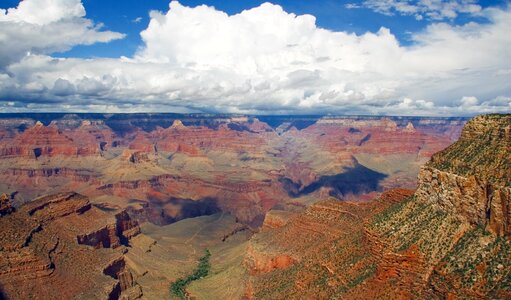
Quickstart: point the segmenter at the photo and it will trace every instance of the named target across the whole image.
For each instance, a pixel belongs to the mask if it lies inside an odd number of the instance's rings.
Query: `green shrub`
[[[186,286],[192,282],[192,281],[200,279],[205,277],[208,275],[210,268],[210,264],[209,260],[211,255],[210,251],[207,248],[204,255],[199,259],[199,263],[197,267],[193,273],[185,278],[181,278],[172,283],[170,289],[171,294],[175,295],[180,299],[187,299],[185,290]]]

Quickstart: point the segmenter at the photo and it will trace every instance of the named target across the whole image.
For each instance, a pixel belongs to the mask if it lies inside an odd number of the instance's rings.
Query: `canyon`
[[[467,123],[458,142],[437,153],[419,170],[417,191],[392,188],[370,202],[338,201],[329,200],[315,203],[299,214],[292,215],[268,213],[264,228],[272,228],[258,233],[250,240],[244,264],[248,271],[246,295],[250,298],[261,299],[339,298],[349,299],[507,299],[511,296],[510,273],[509,206],[511,115],[489,115],[477,117]]]
[[[186,287],[187,297],[197,299],[267,299],[340,298],[347,299],[388,298],[506,298],[511,296],[509,285],[510,183],[511,117],[503,115],[480,116],[470,120],[462,118],[331,116],[262,116],[183,114],[5,114],[0,117],[0,245],[0,287],[3,297],[10,299],[52,298],[52,291],[59,290],[61,299],[160,299],[169,297],[171,283],[192,273],[205,248],[211,252],[211,271],[206,277],[193,281]]]
[[[268,124],[253,116],[152,114],[118,115],[86,114],[27,114],[13,115],[5,114],[0,120],[0,190],[11,196],[15,207],[39,196],[62,192],[75,191],[89,197],[93,203],[100,204],[107,198],[108,204],[120,207],[145,207],[142,218],[150,219],[154,217],[153,223],[168,223],[190,215],[182,212],[183,203],[203,202],[206,211],[223,211],[231,213],[242,223],[257,227],[261,225],[267,211],[276,205],[295,205],[312,198],[317,199],[332,196],[342,199],[360,199],[372,197],[372,193],[395,187],[414,187],[419,167],[434,153],[450,145],[459,135],[464,119],[364,117],[324,117],[276,118],[262,117]]]

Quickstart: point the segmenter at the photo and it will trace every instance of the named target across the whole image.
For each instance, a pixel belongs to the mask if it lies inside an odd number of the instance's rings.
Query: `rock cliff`
[[[354,203],[334,201],[318,202],[307,209],[304,213],[285,222],[268,214],[267,227],[252,238],[245,263],[250,279],[247,285],[247,296],[259,299],[311,298],[378,299],[509,299],[511,295],[511,280],[509,276],[511,261],[511,243],[509,235],[509,189],[510,129],[511,115],[490,115],[477,117],[467,124],[458,142],[433,156],[420,172],[418,189],[415,193],[396,190],[387,191],[375,200],[365,203]],[[292,257],[282,264],[284,257]]]
[[[137,285],[127,267],[123,266],[116,272],[100,272],[101,268],[111,270],[112,261],[123,261],[123,251],[111,249],[120,245],[123,240],[128,240],[140,232],[137,224],[128,217],[123,211],[114,217],[92,206],[87,198],[75,193],[64,193],[39,198],[21,207],[13,213],[0,218],[0,285],[2,289],[2,296],[8,299],[28,299],[33,298],[48,299],[58,297],[62,299],[119,299],[123,294],[138,295],[131,289]],[[100,234],[102,228],[113,228],[114,230],[106,235]]]
[[[10,197],[6,194],[1,194],[0,197],[0,217],[11,213],[15,210],[12,204]]]
[[[470,223],[485,226],[491,231],[501,235],[511,235],[511,115],[486,115],[477,117],[467,123],[458,141],[446,149],[434,155],[429,163],[420,170],[419,177],[419,186],[416,194],[419,200],[426,201],[431,201],[444,210],[453,210],[467,219]]]
[[[146,219],[162,225],[195,214],[177,210],[196,206],[173,205],[172,199],[193,200],[200,204],[203,199],[214,199],[219,209],[233,214],[243,223],[257,226],[261,225],[267,211],[279,204],[296,203],[295,198],[306,197],[312,202],[332,196],[347,199],[371,199],[372,194],[389,188],[414,186],[419,165],[433,153],[449,145],[451,140],[441,135],[441,130],[448,131],[451,125],[448,121],[436,122],[430,134],[424,132],[429,124],[418,125],[419,119],[404,119],[385,117],[344,117],[304,120],[300,117],[287,117],[295,130],[285,130],[279,135],[270,125],[273,118],[263,117],[270,123],[262,122],[257,118],[245,116],[170,115],[150,114],[102,115],[65,114],[61,115],[39,114],[28,120],[20,118],[0,119],[0,189],[12,196],[13,205],[18,206],[38,196],[70,191],[79,191],[92,199],[115,196],[120,207],[125,208],[135,199],[144,203],[141,210],[148,210]]]

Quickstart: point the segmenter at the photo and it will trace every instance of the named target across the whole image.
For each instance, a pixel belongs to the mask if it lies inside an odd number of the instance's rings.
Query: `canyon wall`
[[[419,184],[416,196],[423,201],[430,201],[444,210],[453,210],[467,219],[470,223],[485,226],[491,231],[501,235],[511,235],[511,117],[506,115],[487,115],[477,117],[467,123],[458,142],[452,145],[445,150],[434,155],[429,163],[419,172]]]

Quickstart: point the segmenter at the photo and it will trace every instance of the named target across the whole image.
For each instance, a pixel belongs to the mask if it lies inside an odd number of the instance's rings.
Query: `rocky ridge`
[[[43,122],[26,123],[26,120],[10,119],[32,126],[24,129],[0,124],[5,133],[0,142],[0,189],[13,195],[13,206],[18,206],[38,196],[73,190],[90,197],[93,202],[101,202],[104,197],[114,197],[119,207],[127,208],[132,200],[151,211],[146,219],[161,224],[178,220],[181,216],[190,214],[177,212],[178,207],[189,207],[172,203],[173,199],[200,201],[211,198],[221,210],[232,213],[242,222],[255,226],[261,225],[267,211],[275,205],[297,204],[294,198],[325,199],[330,195],[340,198],[366,200],[385,189],[414,186],[419,164],[435,151],[448,145],[451,141],[440,134],[424,134],[427,125],[415,126],[416,120],[406,121],[395,118],[327,118],[316,121],[296,118],[294,130],[285,130],[279,133],[266,123],[249,116],[214,116],[141,114],[131,115],[90,115],[72,114],[54,118],[50,115],[37,115]],[[445,130],[452,124],[445,120],[434,125]],[[360,183],[348,180],[360,176]],[[382,161],[390,161],[382,169]]]
[[[419,186],[416,194],[419,200],[432,202],[445,210],[452,209],[467,219],[470,223],[484,226],[493,232],[502,235],[511,235],[511,115],[483,115],[475,118],[467,123],[458,142],[433,156],[430,162],[424,166],[419,174]]]
[[[511,295],[510,273],[511,257],[509,234],[507,177],[510,173],[506,162],[509,158],[509,116],[490,115],[475,118],[468,123],[459,141],[445,150],[436,154],[420,172],[418,189],[415,193],[387,191],[373,202],[357,203],[332,201],[315,203],[303,213],[286,221],[268,215],[269,230],[264,230],[251,239],[245,265],[251,275],[246,287],[247,298],[266,299],[299,299],[305,297],[356,299],[416,298],[421,299],[508,299]],[[283,257],[292,257],[285,264],[281,263]]]
[[[126,213],[120,212],[113,218],[108,214],[94,207],[87,198],[75,193],[64,193],[40,198],[20,207],[17,211],[0,218],[0,283],[3,295],[9,299],[50,298],[55,297],[55,291],[59,291],[59,297],[63,299],[88,299],[93,298],[118,299],[123,295],[136,295],[132,289],[138,290],[138,297],[129,297],[136,299],[141,296],[142,292],[133,279],[129,270],[125,265],[117,266],[123,262],[123,252],[114,250],[140,232],[138,224],[130,219]],[[108,234],[103,234],[102,228],[108,228]]]

